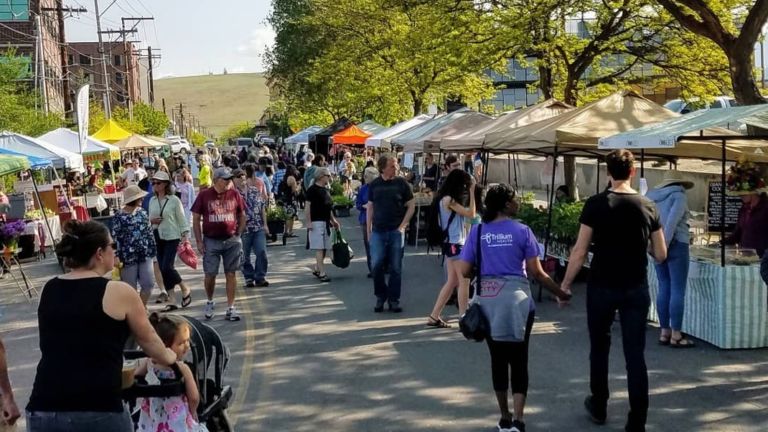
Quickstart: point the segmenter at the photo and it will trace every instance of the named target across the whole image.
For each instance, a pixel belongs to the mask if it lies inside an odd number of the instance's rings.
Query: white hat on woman
[[[139,199],[144,198],[147,194],[147,192],[143,190],[137,185],[130,185],[123,190],[123,202],[126,204],[131,203]]]
[[[659,183],[656,187],[657,189],[672,185],[680,185],[685,189],[689,189],[693,188],[694,184],[692,181],[685,180],[680,172],[676,170],[669,170],[665,172],[663,181]]]
[[[152,178],[154,180],[169,182],[170,182],[170,177],[168,173],[164,171],[157,171]]]

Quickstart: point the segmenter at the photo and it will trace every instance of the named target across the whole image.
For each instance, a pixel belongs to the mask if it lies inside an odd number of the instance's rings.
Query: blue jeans
[[[241,237],[243,245],[242,272],[246,281],[263,282],[266,277],[268,265],[267,251],[266,234],[264,230],[254,232],[244,232]],[[256,255],[255,263],[252,263],[251,258],[252,253]]]
[[[375,295],[380,301],[399,302],[401,290],[402,265],[404,241],[404,234],[397,230],[382,232],[372,231],[369,241],[370,245],[372,269]],[[389,275],[388,283],[385,278],[388,269]]]
[[[134,432],[133,423],[129,414],[127,411],[119,412],[44,412],[37,411],[26,413],[27,423],[27,430],[30,432],[66,432],[75,431]]]
[[[170,240],[163,240],[157,237],[157,259],[163,282],[164,287],[167,292],[173,292],[175,286],[181,283],[182,279],[175,267],[175,262],[177,255],[177,249],[180,243],[180,239]]]
[[[668,250],[668,255],[666,260],[660,264],[655,265],[658,281],[658,294],[656,303],[660,327],[666,329],[681,330],[684,311],[684,303],[689,267],[689,244],[672,240]]]
[[[368,271],[368,273],[372,273],[371,260],[370,243],[368,237],[367,228],[366,224],[361,224],[361,227],[366,255],[366,260]]]

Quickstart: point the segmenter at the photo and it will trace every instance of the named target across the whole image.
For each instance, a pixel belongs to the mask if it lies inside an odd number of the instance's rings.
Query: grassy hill
[[[231,125],[245,121],[255,123],[261,116],[269,101],[269,92],[262,74],[254,73],[245,74],[211,75],[160,79],[155,81],[155,106],[161,109],[162,99],[165,99],[167,114],[171,117],[171,107],[177,106],[180,102],[184,104],[184,112],[193,114],[200,122],[201,126],[205,126],[218,136]]]

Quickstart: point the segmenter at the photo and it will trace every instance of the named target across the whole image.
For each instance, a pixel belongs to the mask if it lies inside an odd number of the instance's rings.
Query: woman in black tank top
[[[65,228],[66,234],[56,248],[57,255],[65,258],[65,265],[73,270],[69,273],[52,279],[44,286],[38,310],[40,350],[42,354],[27,410],[27,422],[29,432],[68,430],[129,432],[133,430],[133,424],[121,401],[122,352],[128,336],[132,333],[146,353],[162,364],[170,364],[176,360],[175,354],[165,347],[149,323],[142,303],[136,291],[125,283],[111,281],[101,276],[111,272],[115,261],[114,244],[105,226],[97,222],[70,221]]]

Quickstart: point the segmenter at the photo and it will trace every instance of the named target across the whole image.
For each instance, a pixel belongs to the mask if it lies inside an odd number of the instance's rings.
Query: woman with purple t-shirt
[[[486,195],[483,223],[473,227],[462,250],[458,264],[464,275],[469,275],[480,253],[481,266],[480,271],[482,284],[475,298],[490,324],[490,335],[487,339],[491,360],[493,385],[501,415],[498,425],[499,432],[525,432],[523,415],[528,385],[528,342],[533,324],[535,307],[530,292],[528,276],[533,278],[558,297],[558,301],[571,298],[542,269],[539,259],[539,247],[534,235],[529,227],[512,219],[517,213],[518,205],[514,191],[509,186],[501,184],[490,188]],[[462,316],[468,306],[468,287],[459,290],[459,309]],[[514,417],[508,407],[508,390],[511,382]]]

